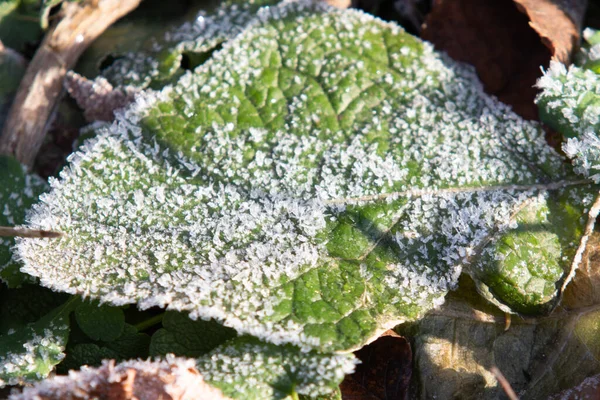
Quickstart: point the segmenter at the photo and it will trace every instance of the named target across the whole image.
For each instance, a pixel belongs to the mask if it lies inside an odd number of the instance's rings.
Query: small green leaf
[[[143,333],[139,333],[137,329],[133,325],[125,324],[122,334],[116,339],[105,343],[105,347],[117,353],[118,355],[118,359],[122,359],[145,358],[149,355],[149,349],[151,341],[151,337],[147,334]]]
[[[81,335],[77,337],[77,329],[74,330],[67,346],[65,359],[57,368],[58,373],[64,374],[71,370],[76,370],[85,365],[96,366],[101,364],[102,360],[109,359],[120,361],[128,359],[141,358],[147,358],[149,354],[150,336],[143,333],[139,333],[133,325],[125,324],[122,334],[117,338],[108,342],[100,341],[90,342],[90,339]]]
[[[354,357],[350,354],[323,354],[315,352],[303,352],[293,346],[278,346],[264,343],[251,338],[244,337],[234,339],[212,351],[198,360],[197,366],[206,381],[215,387],[221,389],[224,394],[234,399],[252,400],[281,399],[295,399],[299,395],[314,397],[335,394],[344,376],[354,370]]]
[[[596,73],[600,73],[600,59],[599,55],[600,47],[600,31],[589,28],[586,28],[583,32],[583,36],[584,40],[579,53],[575,56],[577,65],[581,66],[582,68],[591,70]]]
[[[69,299],[69,296],[63,293],[58,293],[36,285],[26,284],[19,288],[9,289],[4,285],[0,285],[0,334],[4,334],[10,330],[16,330],[30,323],[33,323],[64,303]]]
[[[588,42],[578,56],[580,66],[572,65],[568,67],[556,61],[551,62],[550,68],[538,82],[537,87],[542,89],[536,99],[542,120],[569,139],[562,147],[568,157],[572,158],[577,172],[598,182],[600,181],[600,139],[598,135],[600,128],[600,72],[596,66],[600,58],[600,43],[598,43],[600,36],[597,32],[587,29],[585,36]]]
[[[171,353],[179,356],[196,357],[203,355],[217,346],[236,336],[235,331],[225,327],[213,321],[191,320],[186,313],[167,311],[163,318],[163,328],[158,330],[153,334],[150,345],[150,356],[157,356],[164,355]]]
[[[63,305],[57,308],[36,322],[15,330],[10,330],[0,337],[0,387],[7,385],[14,385],[42,379],[48,376],[54,366],[64,358],[64,351],[69,333],[69,315],[78,302],[78,298],[72,298]]]
[[[100,365],[104,359],[118,359],[119,357],[118,353],[109,348],[92,343],[81,343],[67,348],[67,355],[64,361],[59,366],[59,372],[65,373],[70,370],[78,370],[82,365],[96,366]]]
[[[99,340],[109,342],[114,340],[122,335],[125,324],[125,319],[123,311],[119,308],[104,305],[100,305],[96,302],[82,302],[75,310],[75,315],[78,325],[87,336],[94,340]]]

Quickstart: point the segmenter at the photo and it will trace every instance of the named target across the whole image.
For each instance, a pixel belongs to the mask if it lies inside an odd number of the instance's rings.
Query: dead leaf
[[[92,81],[74,72],[68,72],[65,78],[65,87],[81,109],[83,109],[85,118],[88,122],[101,121],[114,121],[114,111],[124,107],[132,102],[134,98],[135,92],[132,88],[119,89],[115,89],[105,78],[99,77]]]
[[[477,293],[473,282],[467,277],[461,277],[458,290],[449,294],[443,306],[431,312],[420,322],[402,328],[401,333],[414,335],[414,390],[421,399],[439,398],[492,399],[502,398],[504,393],[491,371],[495,365],[499,368],[520,399],[541,399],[579,384],[586,378],[600,373],[600,295],[600,237],[600,233],[595,233],[591,236],[582,266],[565,292],[562,305],[550,316],[535,318],[524,318],[513,316],[510,330],[504,331],[504,313],[482,300]]]
[[[409,342],[391,330],[386,332],[374,342],[364,347],[354,354],[362,361],[357,367],[355,373],[347,376],[340,386],[343,400],[402,400],[407,398],[412,369],[412,354]]]
[[[221,400],[227,399],[220,391],[206,383],[195,367],[195,361],[191,359],[176,358],[168,355],[166,360],[160,361],[128,361],[115,365],[113,360],[105,360],[100,368],[92,368],[84,367],[79,371],[71,371],[68,376],[58,376],[48,379],[9,397],[12,400],[32,400],[36,399],[53,400],[72,400],[94,398],[121,400],[136,399],[145,399],[182,400],[186,399]]]
[[[596,375],[591,377],[587,378],[580,384],[575,387],[565,390],[555,395],[551,396],[548,400],[567,400],[592,399],[596,399],[600,398],[600,375]]]
[[[471,64],[474,66],[487,92],[496,96],[502,101],[512,106],[517,113],[527,119],[538,119],[538,111],[533,102],[537,91],[533,86],[541,74],[540,66],[547,67],[553,51],[563,53],[567,50],[565,41],[576,27],[564,13],[560,23],[556,21],[549,23],[554,26],[571,25],[571,30],[556,35],[561,41],[557,41],[544,30],[544,42],[530,24],[528,15],[535,19],[531,23],[537,29],[545,28],[538,18],[544,11],[541,4],[553,4],[553,0],[520,0],[519,5],[523,8],[524,4],[528,4],[527,15],[520,11],[513,0],[482,1],[478,0],[434,0],[432,11],[427,17],[422,32],[423,38],[433,43],[436,49],[445,51],[454,59]],[[543,44],[552,44],[551,50]],[[534,12],[533,3],[539,4]],[[568,48],[569,55],[572,50],[572,46]]]
[[[537,32],[545,46],[551,51],[553,57],[563,63],[567,64],[571,62],[571,56],[579,45],[584,15],[586,10],[587,0],[514,0],[520,10],[527,15],[530,21],[529,25]]]

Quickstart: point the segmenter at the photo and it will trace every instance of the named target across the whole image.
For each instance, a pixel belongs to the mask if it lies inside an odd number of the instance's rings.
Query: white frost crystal
[[[511,213],[530,197],[544,197],[548,179],[568,179],[562,160],[547,146],[539,126],[519,119],[509,108],[484,94],[472,70],[434,53],[430,45],[408,36],[401,28],[356,11],[336,10],[320,4],[290,2],[260,9],[254,22],[200,67],[159,92],[147,92],[69,160],[70,164],[29,217],[31,227],[64,231],[65,237],[53,240],[18,240],[18,252],[29,274],[39,277],[43,285],[62,291],[82,294],[115,304],[137,303],[143,308],[158,306],[190,311],[192,317],[213,318],[239,331],[276,343],[344,350],[356,348],[399,322],[415,318],[441,301],[477,248],[489,241],[490,236],[511,226]]]
[[[549,69],[537,83],[537,87],[542,89],[536,100],[555,121],[553,123],[560,125],[565,134],[570,137],[563,148],[568,157],[572,159],[577,172],[592,179],[598,184],[600,180],[600,138],[598,138],[598,130],[600,126],[600,80],[597,74],[591,70],[578,67],[573,65],[568,67],[556,61],[552,61]]]

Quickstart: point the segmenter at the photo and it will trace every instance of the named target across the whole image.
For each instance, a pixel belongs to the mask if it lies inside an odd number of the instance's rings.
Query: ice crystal
[[[515,298],[512,291],[533,291],[528,308],[550,303],[576,238],[582,212],[567,216],[575,221],[558,224],[570,228],[563,241],[550,224],[541,224],[555,238],[553,252],[537,258],[559,257],[534,285],[527,280],[510,280],[502,287],[492,284],[524,266],[503,265],[504,250],[489,245],[520,226],[515,215],[533,200],[542,207],[581,210],[583,195],[565,196],[565,190],[576,183],[560,157],[545,143],[541,128],[516,116],[509,108],[484,94],[473,71],[433,52],[431,46],[407,34],[400,28],[357,11],[339,10],[308,2],[289,2],[259,9],[255,18],[207,62],[162,91],[142,93],[111,127],[99,128],[97,138],[86,143],[28,218],[31,226],[65,232],[59,240],[19,240],[17,248],[28,274],[39,277],[42,284],[60,291],[82,294],[114,304],[138,303],[143,308],[159,306],[188,311],[193,318],[214,319],[238,331],[276,343],[292,343],[307,348],[349,350],[360,346],[395,324],[416,318],[442,301],[446,292],[454,287],[465,265],[499,303]],[[484,249],[497,262],[492,272],[471,260]]]

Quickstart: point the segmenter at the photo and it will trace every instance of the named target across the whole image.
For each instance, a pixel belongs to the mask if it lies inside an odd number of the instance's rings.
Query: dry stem
[[[97,0],[80,3],[65,2],[62,6],[62,19],[48,32],[30,64],[20,85],[0,138],[0,154],[14,155],[23,165],[31,167],[40,148],[53,111],[58,103],[63,87],[63,80],[68,70],[72,68],[85,49],[111,24],[137,7],[141,0]]]

